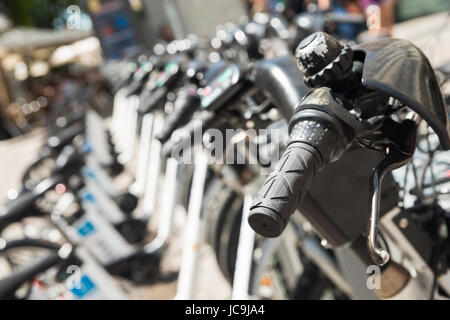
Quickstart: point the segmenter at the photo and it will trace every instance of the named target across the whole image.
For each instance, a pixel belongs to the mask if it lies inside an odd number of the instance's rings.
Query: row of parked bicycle
[[[0,256],[10,273],[0,279],[0,299],[125,299],[131,295],[115,279],[124,278],[137,284],[152,284],[162,279],[161,261],[171,243],[176,208],[185,208],[184,237],[176,299],[195,299],[200,247],[207,243],[212,247],[219,267],[232,287],[232,299],[264,298],[287,299],[448,298],[450,294],[449,250],[450,204],[448,195],[450,132],[446,103],[440,88],[448,79],[448,67],[433,69],[424,54],[408,41],[384,38],[356,44],[325,33],[328,21],[362,24],[365,20],[358,16],[317,12],[301,14],[289,23],[279,16],[259,14],[242,24],[226,24],[207,41],[193,37],[155,46],[155,53],[106,63],[102,71],[107,84],[103,89],[114,94],[112,117],[106,122],[91,104],[93,92],[88,83],[81,93],[67,100],[71,111],[57,119],[39,153],[38,159],[23,174],[21,192],[0,211]],[[125,192],[113,178],[125,172],[135,177]],[[149,226],[154,217],[158,217],[157,235],[152,237]],[[40,222],[27,223],[29,217],[38,217]]]

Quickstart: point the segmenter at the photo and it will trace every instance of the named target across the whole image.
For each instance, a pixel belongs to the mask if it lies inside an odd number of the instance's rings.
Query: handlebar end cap
[[[249,214],[248,222],[252,229],[257,233],[265,237],[270,238],[275,238],[281,235],[284,230],[286,225],[282,218],[276,213],[268,208],[259,206],[255,208],[252,208]]]

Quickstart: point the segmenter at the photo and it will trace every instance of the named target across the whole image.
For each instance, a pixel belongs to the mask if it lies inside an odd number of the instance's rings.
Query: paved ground
[[[10,189],[19,188],[21,184],[19,184],[22,174],[29,165],[37,158],[37,154],[40,146],[43,144],[45,132],[44,130],[36,130],[33,132],[21,137],[4,141],[0,141],[0,204],[3,204],[6,198],[7,191]]]

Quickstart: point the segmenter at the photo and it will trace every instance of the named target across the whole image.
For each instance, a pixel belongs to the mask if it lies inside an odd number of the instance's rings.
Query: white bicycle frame
[[[99,264],[106,255],[106,249],[100,256],[93,253],[94,252],[98,253],[101,246],[97,246],[97,250],[88,249],[92,244],[82,240],[80,235],[74,227],[67,224],[61,216],[68,207],[74,202],[75,198],[72,193],[66,193],[58,201],[51,215],[51,219],[60,230],[70,239],[73,244],[76,244],[75,253],[83,262],[80,267],[72,266],[68,266],[67,272],[74,273],[66,282],[66,288],[71,294],[66,298],[79,299],[127,299],[126,295],[116,282],[103,267]],[[93,223],[91,228],[95,228],[96,237],[104,232],[104,227],[98,223]],[[37,292],[37,298],[42,298],[42,293]],[[103,237],[111,235],[107,232]],[[115,242],[112,246],[118,245]]]
[[[69,192],[62,196],[51,215],[52,220],[69,239],[74,244],[84,246],[98,261],[104,265],[121,258],[130,255],[134,252],[134,248],[129,244],[125,240],[120,234],[97,210],[95,206],[95,198],[89,193],[82,193],[82,207],[85,213],[73,223],[69,225],[62,216],[65,211],[75,200],[75,195]]]
[[[113,181],[102,166],[109,166],[113,161],[113,159],[108,148],[107,135],[103,126],[103,122],[100,116],[94,111],[88,111],[86,118],[86,143],[89,147],[89,151],[86,156],[86,164],[84,174],[96,182],[100,188],[106,192],[110,197],[114,197],[118,195],[118,190],[114,185]]]
[[[169,158],[167,161],[164,181],[163,194],[166,196],[160,210],[158,230],[156,238],[144,247],[144,251],[148,253],[153,253],[158,251],[165,247],[172,231],[174,214],[178,198],[179,185],[177,179],[178,172],[181,165],[175,158]]]
[[[92,148],[91,152],[92,154],[101,166],[107,166],[113,164],[113,158],[108,147],[108,143],[106,131],[103,126],[103,120],[97,112],[90,110],[86,114],[86,140]]]
[[[123,138],[120,146],[121,152],[118,156],[118,160],[121,164],[126,165],[131,161],[134,155],[136,137],[137,133],[138,113],[139,97],[135,95],[126,98],[127,104],[127,109],[126,116],[124,120],[125,125]]]
[[[124,300],[128,298],[126,293],[119,286],[113,278],[92,256],[82,245],[75,248],[75,256],[82,261],[81,265],[69,265],[64,271],[70,276],[62,282],[56,281],[52,270],[41,275],[44,285],[38,284],[32,284],[30,294],[27,300],[53,300],[57,299],[68,300]],[[59,251],[71,250],[71,245],[67,242]]]
[[[130,187],[128,191],[138,197],[140,197],[144,195],[146,185],[147,181],[147,172],[149,167],[151,146],[153,137],[154,115],[150,113],[143,116],[141,126],[138,157],[137,163],[136,174],[134,183]]]
[[[247,221],[250,210],[250,208],[253,198],[251,195],[247,194],[244,197],[243,212],[240,226],[240,230],[235,267],[232,294],[232,300],[245,300],[249,299],[249,289],[253,255],[255,233],[251,228]]]
[[[75,249],[75,253],[83,262],[78,275],[75,276],[80,278],[78,279],[74,279],[74,287],[68,289],[72,292],[74,299],[93,300],[125,300],[128,298],[126,294],[119,286],[113,278],[92,256],[86,248],[80,246]],[[83,296],[73,294],[74,289],[81,289]],[[87,292],[85,283],[87,281],[91,283]],[[75,291],[75,292],[79,292],[80,290]]]
[[[92,151],[87,156],[87,164],[83,170],[86,186],[96,199],[96,204],[101,212],[107,217],[110,222],[115,223],[123,221],[126,217],[117,204],[112,198],[116,197],[119,193],[111,178],[99,164],[98,158],[96,150],[100,150],[106,145],[106,133],[104,132],[101,119],[97,119],[92,111],[92,115],[88,118],[91,120],[87,123],[87,138],[88,142],[92,147]],[[147,170],[149,165],[150,147],[153,136],[153,125],[154,115],[148,114],[143,117],[142,122],[136,174],[135,182],[129,188],[129,192],[138,197],[144,193],[147,175]],[[135,133],[138,124],[137,109],[138,103],[137,96],[133,96],[134,104],[128,107],[128,110],[134,110],[131,121],[135,124],[130,126],[128,134],[130,140],[134,142],[136,138],[136,134],[131,134],[132,129]],[[119,100],[124,98],[119,96]]]
[[[114,103],[112,119],[111,124],[111,134],[114,144],[116,152],[120,154],[122,151],[124,135],[126,125],[126,121],[123,120],[127,118],[126,116],[128,108],[126,102],[126,89],[120,89],[116,94],[114,98]]]
[[[135,96],[126,97],[127,93],[125,89],[121,89],[116,94],[114,98],[114,105],[112,119],[110,128],[115,150],[118,154],[120,163],[125,164],[128,162],[133,155],[134,145],[134,140],[136,136],[137,114],[137,110],[139,102],[139,98]]]
[[[158,190],[158,184],[160,172],[161,162],[161,142],[154,137],[163,129],[164,118],[163,120],[163,115],[159,113],[154,113],[154,120],[152,134],[150,141],[148,163],[147,176],[144,195],[142,211],[141,215],[143,218],[150,219],[155,212],[156,206],[156,198]]]
[[[206,217],[204,212],[202,215],[202,207],[205,183],[208,166],[208,158],[204,153],[200,152],[197,154],[191,190],[188,209],[186,227],[184,231],[184,245],[182,251],[182,258],[179,275],[176,295],[174,299],[181,300],[188,300],[193,299],[194,295],[197,277],[197,269],[199,254],[199,250],[204,241],[203,230],[204,224]]]

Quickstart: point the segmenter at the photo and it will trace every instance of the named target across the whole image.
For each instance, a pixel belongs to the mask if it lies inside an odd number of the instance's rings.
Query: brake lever
[[[417,123],[412,120],[406,120],[401,124],[391,122],[387,128],[388,138],[393,142],[389,144],[383,144],[383,149],[385,157],[372,172],[371,176],[370,193],[370,210],[368,226],[367,246],[372,261],[379,266],[383,266],[389,261],[390,257],[389,253],[378,245],[378,234],[381,190],[381,184],[384,177],[387,173],[408,163],[414,153],[416,145],[416,139]]]

